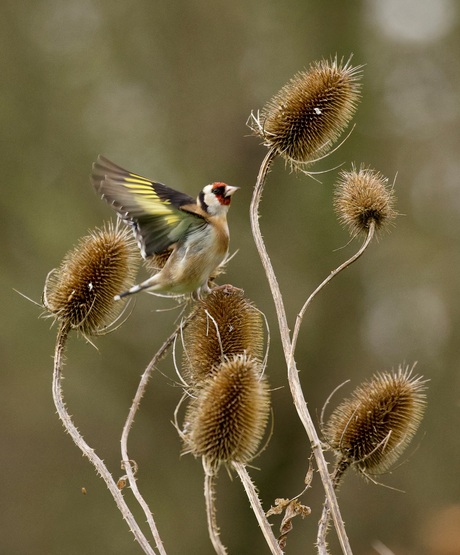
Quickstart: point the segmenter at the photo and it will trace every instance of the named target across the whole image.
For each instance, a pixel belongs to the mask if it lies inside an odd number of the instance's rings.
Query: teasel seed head
[[[144,265],[149,272],[156,273],[163,269],[166,263],[169,259],[171,255],[172,251],[166,251],[166,252],[150,256],[144,260]]]
[[[270,404],[269,387],[260,362],[251,356],[239,353],[228,358],[203,380],[202,386],[196,398],[192,400],[186,412],[183,437],[185,442],[185,451],[204,458],[207,468],[216,471],[220,464],[232,462],[247,463],[255,456],[260,445],[270,415]]]
[[[354,166],[351,171],[340,172],[334,196],[334,207],[340,221],[350,232],[353,237],[361,233],[367,234],[370,224],[374,223],[376,231],[381,230],[395,219],[397,213],[394,208],[396,201],[393,187],[388,184],[388,179],[379,172],[375,170],[361,166],[358,171]]]
[[[215,287],[208,296],[197,303],[195,314],[185,330],[183,340],[184,347],[183,364],[184,377],[191,387],[200,387],[202,380],[206,377],[227,358],[245,353],[249,357],[261,362],[263,355],[263,343],[264,339],[263,318],[259,310],[244,295],[243,291],[230,285]]]
[[[399,366],[398,372],[386,372],[375,375],[372,380],[364,382],[356,388],[351,397],[343,401],[333,412],[326,426],[324,433],[327,443],[338,455],[338,464],[344,471],[347,466],[354,466],[365,475],[382,473],[390,467],[399,457],[414,435],[422,419],[426,405],[426,381],[420,376],[413,375],[413,368]]]
[[[275,149],[279,155],[291,162],[294,167],[298,164],[313,162],[325,154],[337,140],[354,115],[361,95],[360,91],[361,67],[352,67],[348,62],[344,64],[335,60],[323,60],[312,63],[309,69],[298,73],[268,102],[257,117],[253,115],[248,123],[252,130],[263,139],[266,146]]]
[[[60,266],[49,274],[43,294],[45,308],[64,325],[71,329],[76,329],[87,336],[100,333],[104,327],[111,323],[123,308],[124,303],[114,302],[114,296],[129,287],[132,283],[140,261],[137,247],[130,230],[109,223],[102,228],[97,228],[81,239],[77,245],[66,254]]]

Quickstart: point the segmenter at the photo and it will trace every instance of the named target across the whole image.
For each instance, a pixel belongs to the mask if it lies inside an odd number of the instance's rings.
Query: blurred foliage
[[[363,0],[359,2],[177,0],[173,2],[86,0],[18,2],[3,0],[0,5],[0,132],[2,167],[1,221],[2,259],[0,277],[4,301],[0,323],[2,370],[1,438],[3,479],[1,554],[136,554],[140,552],[102,483],[63,432],[51,400],[51,359],[55,330],[37,318],[41,310],[18,295],[13,288],[39,301],[46,275],[85,232],[113,216],[88,185],[92,162],[100,152],[123,166],[194,195],[206,183],[219,179],[242,187],[229,215],[233,249],[239,249],[224,279],[241,288],[267,314],[272,326],[272,346],[268,372],[273,387],[274,437],[251,471],[267,510],[274,499],[300,493],[310,451],[290,399],[271,300],[250,233],[248,211],[252,188],[265,150],[244,125],[252,109],[257,110],[296,72],[321,57],[354,55],[353,64],[365,64],[363,95],[352,135],[337,152],[313,169],[317,171],[364,162],[394,179],[400,215],[391,234],[382,236],[359,262],[332,283],[314,303],[300,335],[298,362],[310,411],[318,413],[331,390],[349,378],[353,387],[376,371],[418,361],[417,371],[430,379],[427,413],[407,462],[379,480],[406,493],[363,483],[351,474],[339,492],[342,510],[355,553],[386,553],[440,555],[458,553],[460,542],[460,441],[455,431],[460,423],[459,323],[460,223],[460,116],[459,5],[453,0]],[[64,389],[69,409],[84,436],[117,476],[121,429],[141,373],[174,324],[178,311],[157,313],[172,303],[140,295],[130,320],[114,334],[97,340],[98,351],[76,336],[70,341]],[[139,485],[156,517],[162,538],[169,553],[212,553],[205,522],[201,463],[189,456],[180,458],[181,443],[170,421],[180,394],[170,356],[155,374],[132,433],[129,452],[139,465]],[[315,177],[289,173],[279,160],[270,175],[262,205],[262,228],[279,277],[291,322],[309,292],[356,247],[337,223],[331,207],[337,168]],[[242,555],[267,551],[240,484],[222,472],[218,484],[219,523],[230,552]],[[304,502],[314,508],[312,516],[296,523],[288,542],[288,553],[311,552],[323,494],[318,477]]]

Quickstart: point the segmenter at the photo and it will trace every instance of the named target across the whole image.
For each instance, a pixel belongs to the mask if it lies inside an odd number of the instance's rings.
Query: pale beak
[[[237,187],[226,185],[225,192],[224,196],[225,198],[230,197],[240,188],[238,187]]]

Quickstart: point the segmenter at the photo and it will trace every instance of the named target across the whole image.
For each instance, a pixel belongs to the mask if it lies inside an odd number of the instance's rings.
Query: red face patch
[[[231,201],[231,195],[227,196],[225,196],[227,191],[227,186],[225,183],[219,182],[215,182],[212,186],[212,192],[216,197],[222,205],[229,205]]]

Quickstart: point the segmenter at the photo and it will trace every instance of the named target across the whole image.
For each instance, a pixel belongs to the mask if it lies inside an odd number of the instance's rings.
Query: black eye
[[[225,187],[217,187],[212,189],[213,194],[214,194],[217,196],[223,196],[225,193]]]

